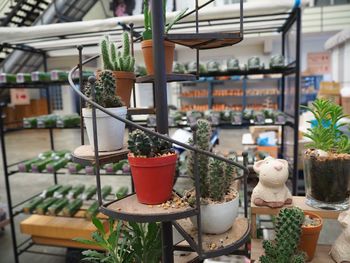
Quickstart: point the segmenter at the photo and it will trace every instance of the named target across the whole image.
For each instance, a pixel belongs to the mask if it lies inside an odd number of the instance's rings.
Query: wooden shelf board
[[[50,238],[64,240],[72,240],[73,238],[80,237],[88,239],[91,238],[91,233],[97,230],[95,227],[90,221],[88,221],[84,218],[74,218],[60,217],[40,215],[32,215],[20,223],[20,229],[22,233],[37,237]],[[105,221],[106,226],[107,228],[107,221]]]
[[[330,252],[331,246],[329,245],[318,245],[316,249],[315,256],[311,263],[328,263],[333,262],[333,261],[329,255],[329,250]],[[258,260],[261,255],[263,255],[264,249],[263,251],[262,244],[262,240],[256,239],[252,239],[251,244],[251,260],[253,261]]]
[[[192,260],[193,260],[199,256],[194,252],[190,252],[192,253],[185,253],[182,255],[176,255],[175,253],[174,258],[174,262],[177,263],[185,263],[192,262]]]
[[[190,81],[194,81],[196,80],[196,76],[191,74],[183,74],[173,73],[171,74],[166,74],[166,81],[169,82],[173,82]],[[145,75],[147,76],[142,76],[137,78],[136,81],[136,83],[153,83],[154,81],[154,75]]]
[[[169,41],[178,44],[192,48],[201,49],[210,49],[223,47],[227,46],[231,46],[240,42],[243,38],[239,32],[221,32],[217,33],[201,33],[195,34],[197,33],[175,34],[167,34],[165,38]]]
[[[82,145],[75,149],[72,154],[72,158],[74,162],[85,164],[91,164],[91,165],[95,164],[95,157],[94,152],[91,146],[89,145]],[[127,147],[117,151],[103,152],[99,152],[99,157],[100,165],[103,164],[115,162],[127,158],[128,151]]]
[[[32,236],[32,239],[35,244],[42,245],[54,246],[61,247],[70,247],[84,249],[91,249],[100,250],[100,248],[96,246],[84,244],[72,240],[66,239],[50,238],[38,236]]]
[[[105,206],[104,209],[111,213],[118,214],[114,217],[125,220],[129,219],[133,219],[136,221],[142,220],[139,222],[147,220],[156,221],[161,221],[165,218],[170,217],[175,217],[181,213],[192,212],[194,213],[194,208],[187,206],[178,208],[174,208],[170,207],[166,209],[159,205],[146,205],[139,202],[135,193],[128,196],[110,203]],[[102,212],[110,216],[109,214],[104,212],[102,207],[101,213]]]
[[[204,253],[210,253],[216,250],[211,250],[209,246],[215,244],[217,249],[228,247],[241,239],[246,235],[249,230],[249,223],[247,219],[243,217],[238,217],[233,224],[232,228],[231,228],[226,232],[222,234],[213,235],[209,234],[203,234],[202,239],[203,249]],[[196,242],[197,238],[197,229],[193,225],[189,218],[185,218],[187,219],[183,219],[176,221],[186,233]]]
[[[293,201],[291,205],[286,205],[285,207],[297,206],[298,207],[303,210],[308,212],[312,212],[317,214],[323,218],[328,219],[337,219],[339,214],[342,211],[326,210],[317,209],[307,205],[305,202],[306,198],[302,196],[293,196]],[[251,202],[251,213],[254,214],[259,215],[257,214],[266,215],[277,215],[280,209],[281,208],[277,208],[273,209],[265,206],[257,206]]]

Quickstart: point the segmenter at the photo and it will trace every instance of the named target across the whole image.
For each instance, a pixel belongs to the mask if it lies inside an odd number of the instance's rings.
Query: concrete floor
[[[27,131],[13,132],[6,134],[7,157],[9,163],[12,163],[34,157],[39,153],[49,149],[49,140],[48,131],[42,130],[25,130]],[[19,202],[41,191],[53,183],[53,176],[46,174],[24,174],[19,173],[10,177],[10,181],[12,189],[12,197],[13,203]],[[232,150],[239,152],[243,150],[241,143],[242,134],[248,130],[220,130],[220,145],[215,149],[225,152]],[[64,149],[72,150],[80,145],[80,135],[79,130],[54,130],[55,146],[57,150]],[[0,232],[0,263],[10,263],[14,262],[13,257],[10,227],[7,226],[4,232]],[[20,263],[32,263],[36,262],[47,263],[62,263],[66,261],[63,257],[45,256],[25,253],[20,256]],[[95,177],[91,176],[63,175],[58,175],[58,181],[67,184],[74,184],[84,182],[85,185],[95,184]],[[339,227],[338,222],[334,221],[329,223],[328,230],[323,232],[320,240],[324,243],[329,243],[337,237],[339,233]],[[120,186],[130,186],[130,178],[118,176],[114,177],[109,176],[107,177],[102,177],[102,184],[109,184],[116,188]],[[1,162],[0,173],[0,207],[6,204],[6,195],[3,172]],[[20,215],[15,218],[16,223],[17,241],[19,243],[27,238],[27,237],[19,233],[19,224],[26,216]],[[36,249],[56,253],[64,254],[66,249],[58,248],[40,248]],[[181,189],[191,184],[187,179],[180,178],[176,186]]]

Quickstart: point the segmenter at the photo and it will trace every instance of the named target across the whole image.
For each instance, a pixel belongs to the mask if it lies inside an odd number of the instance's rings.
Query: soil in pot
[[[153,40],[145,40],[141,42],[143,55],[146,67],[147,73],[148,75],[152,75],[154,74],[153,55]],[[166,70],[166,74],[171,74],[172,72],[173,63],[174,59],[174,54],[175,44],[171,42],[167,41],[164,41],[165,56]]]
[[[313,259],[317,245],[318,240],[320,232],[322,228],[323,223],[322,218],[317,215],[313,213],[308,212],[304,212],[305,216],[305,218],[304,222],[302,226],[302,233],[300,239],[299,248],[307,254],[307,261],[311,261]]]
[[[308,204],[321,208],[338,210],[339,209],[346,209],[349,207],[350,185],[350,154],[339,154],[331,153],[324,155],[320,154],[318,150],[310,149],[304,153],[304,171],[306,191],[306,195],[309,200]],[[318,202],[322,203],[317,205],[312,205]]]
[[[171,198],[174,180],[177,157],[176,152],[171,154],[165,155],[158,157],[149,158],[139,157],[135,157],[131,154],[128,155],[129,162],[132,176],[135,187],[136,195],[140,203],[151,205],[164,203]]]
[[[238,214],[239,200],[239,195],[237,191],[232,188],[229,193],[226,194],[223,202],[214,202],[210,199],[206,198],[201,200],[201,225],[203,233],[212,234],[219,234],[224,233],[229,230],[232,226],[234,221]],[[195,199],[195,195],[194,190],[188,194],[188,199],[192,204]],[[189,218],[194,226],[197,227],[197,218],[196,216]]]

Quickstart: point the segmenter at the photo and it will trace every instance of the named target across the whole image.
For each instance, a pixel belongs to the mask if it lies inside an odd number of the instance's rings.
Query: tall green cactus
[[[100,44],[102,61],[103,61],[103,65],[105,70],[134,72],[135,59],[130,53],[130,43],[129,36],[127,32],[123,32],[122,37],[122,52],[117,49],[116,44],[110,41],[108,36],[103,37]]]
[[[265,255],[260,257],[260,263],[270,263],[274,262],[279,263],[305,263],[305,256],[303,252],[298,251],[298,246],[300,238],[301,232],[301,227],[304,220],[304,214],[302,210],[296,207],[290,208],[282,208],[279,213],[276,220],[276,227],[275,225],[276,236],[274,241],[263,241],[263,247],[265,251]]]
[[[124,105],[119,96],[115,95],[115,84],[116,82],[112,72],[109,70],[105,70],[100,73],[100,77],[98,81],[96,81],[95,86],[95,102],[102,106],[106,108],[116,107],[120,107]],[[85,95],[91,99],[92,99],[92,95],[91,90],[92,86],[89,82],[85,87],[84,92]],[[88,104],[87,106],[89,107],[92,105]]]

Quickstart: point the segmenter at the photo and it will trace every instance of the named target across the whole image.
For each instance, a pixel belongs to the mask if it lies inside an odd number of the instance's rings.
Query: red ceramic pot
[[[164,203],[170,199],[172,195],[172,191],[176,166],[177,156],[176,152],[172,154],[159,157],[150,158],[134,157],[129,154],[128,157],[135,188],[137,198],[140,203],[152,205]]]

